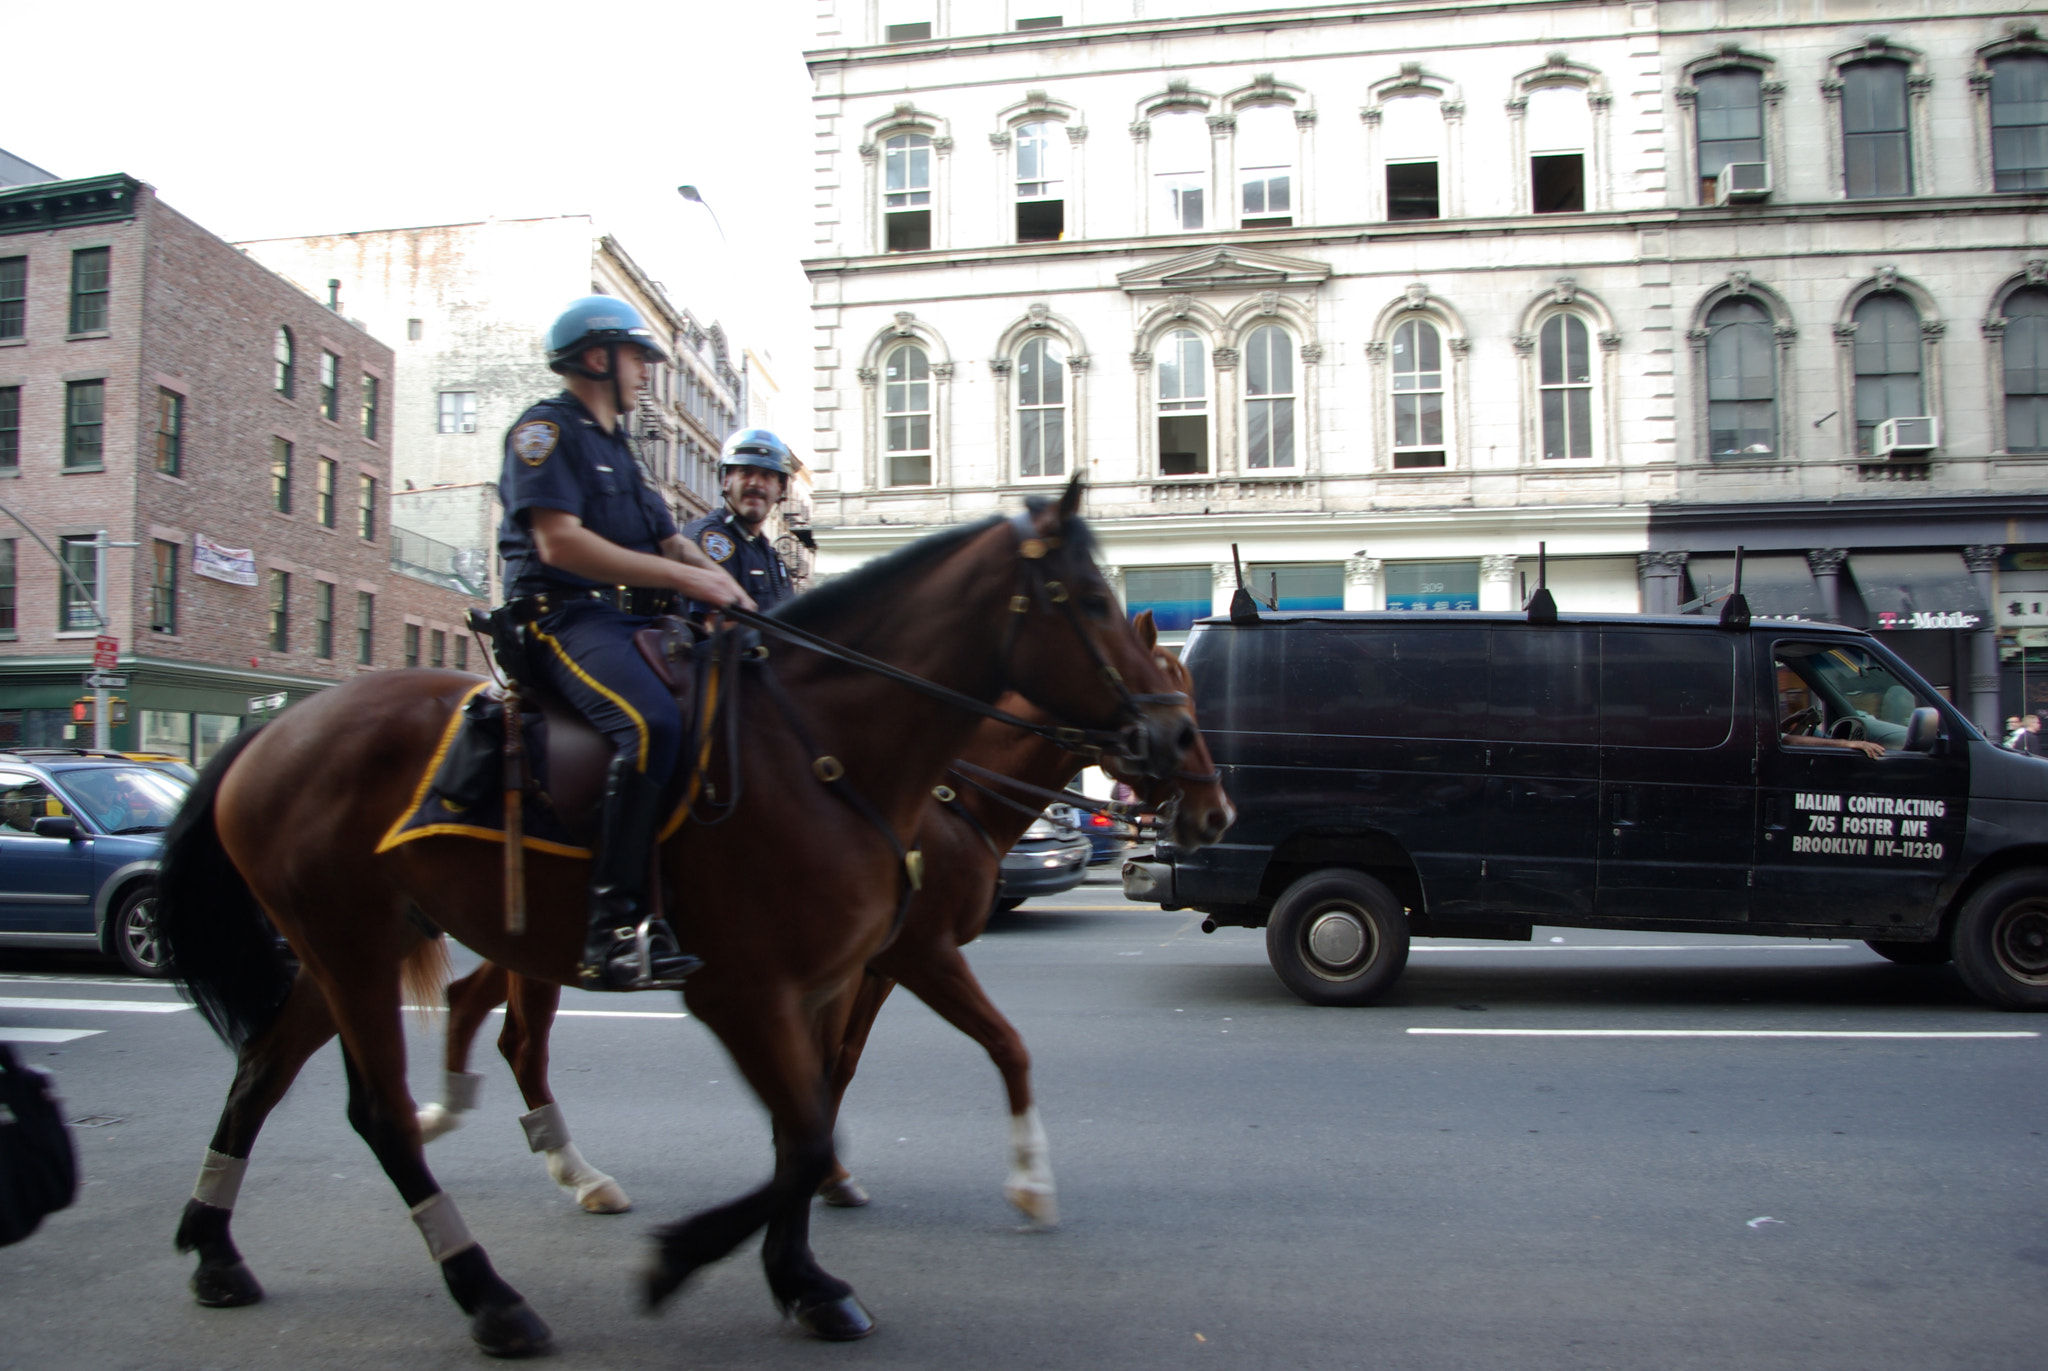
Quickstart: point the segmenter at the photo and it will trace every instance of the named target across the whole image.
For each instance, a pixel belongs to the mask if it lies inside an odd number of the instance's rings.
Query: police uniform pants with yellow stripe
[[[676,767],[682,742],[683,723],[670,692],[632,643],[632,634],[652,624],[651,618],[626,614],[599,601],[574,602],[535,623],[548,683],[614,744],[616,755],[625,757],[657,785],[666,785]]]

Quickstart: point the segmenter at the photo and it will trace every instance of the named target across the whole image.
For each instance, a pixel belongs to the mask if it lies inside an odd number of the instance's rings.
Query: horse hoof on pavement
[[[509,1306],[490,1306],[478,1310],[471,1319],[471,1337],[480,1349],[490,1356],[510,1359],[535,1355],[551,1350],[552,1332],[524,1300]]]
[[[864,1207],[870,1203],[870,1194],[852,1177],[827,1180],[817,1192],[827,1206],[841,1208],[853,1208]]]
[[[628,1212],[632,1206],[630,1199],[619,1185],[608,1176],[598,1182],[578,1189],[576,1198],[580,1206],[584,1211],[596,1214],[616,1214]]]
[[[1030,1228],[1040,1231],[1049,1231],[1058,1227],[1059,1220],[1056,1194],[1048,1187],[1023,1184],[1013,1184],[1005,1186],[1005,1197],[1028,1219]]]
[[[799,1324],[815,1337],[831,1341],[852,1341],[864,1338],[874,1331],[875,1322],[853,1294],[796,1307],[792,1315]]]
[[[238,1307],[256,1303],[263,1299],[263,1291],[245,1263],[237,1261],[229,1266],[201,1266],[193,1275],[190,1284],[198,1304],[205,1307]]]
[[[431,1103],[416,1111],[423,1145],[459,1128],[462,1123],[461,1114],[438,1103]]]

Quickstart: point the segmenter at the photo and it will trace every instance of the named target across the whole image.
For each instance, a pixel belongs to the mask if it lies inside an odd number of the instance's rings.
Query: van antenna
[[[1245,586],[1241,559],[1238,545],[1234,542],[1231,546],[1234,569],[1237,583],[1230,602],[1229,619],[1232,624],[1240,626],[1261,623],[1257,601]]]
[[[1742,630],[1750,627],[1751,611],[1742,590],[1742,572],[1744,549],[1739,545],[1735,548],[1732,587],[1719,615],[1719,626],[1726,629]]]
[[[1557,622],[1558,615],[1554,599],[1547,587],[1547,543],[1539,542],[1538,564],[1539,582],[1537,590],[1529,597],[1526,607],[1527,618],[1531,623],[1553,624]]]

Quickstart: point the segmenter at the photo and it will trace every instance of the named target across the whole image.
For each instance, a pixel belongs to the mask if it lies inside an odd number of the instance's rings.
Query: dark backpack
[[[76,1190],[76,1169],[70,1136],[46,1077],[40,1072],[19,1065],[7,1046],[0,1043],[0,1246],[19,1242],[33,1233],[47,1214],[70,1205]]]

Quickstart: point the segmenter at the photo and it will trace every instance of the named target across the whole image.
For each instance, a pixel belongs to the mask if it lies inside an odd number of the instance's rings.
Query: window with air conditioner
[[[1761,164],[1765,159],[1763,108],[1761,91],[1762,73],[1749,67],[1729,67],[1701,74],[1695,79],[1698,169],[1701,182],[1701,204],[1726,204],[1722,171],[1731,163]]]
[[[1726,163],[1716,178],[1715,203],[1720,205],[1759,201],[1769,198],[1772,189],[1769,165],[1761,162]]]

